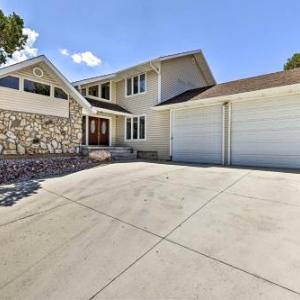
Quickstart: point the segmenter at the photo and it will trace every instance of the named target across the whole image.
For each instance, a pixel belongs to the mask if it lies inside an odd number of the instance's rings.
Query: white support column
[[[86,146],[90,145],[89,144],[89,118],[88,120],[89,116],[87,114],[86,117],[86,129],[85,127],[86,131]]]

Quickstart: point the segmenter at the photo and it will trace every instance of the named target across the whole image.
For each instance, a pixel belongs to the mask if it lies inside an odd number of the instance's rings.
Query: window
[[[97,85],[93,86],[92,86],[88,88],[88,94],[95,97],[99,97],[99,86]]]
[[[103,99],[110,100],[110,83],[109,82],[101,84],[101,98]]]
[[[127,80],[127,96],[130,96],[132,93],[132,80],[133,79],[129,78]]]
[[[127,118],[126,121],[126,139],[129,140],[131,139],[131,118]]]
[[[14,89],[19,89],[19,79],[18,77],[10,76],[5,76],[7,77],[0,78],[0,86],[3,87]]]
[[[146,92],[145,91],[145,74],[141,74],[140,77],[140,93]]]
[[[138,139],[138,119],[139,118],[135,117],[133,119],[133,139]]]
[[[126,84],[126,95],[129,96],[138,94],[146,92],[146,76],[144,72],[143,74],[142,74],[128,78],[127,77]]]
[[[145,116],[133,116],[135,117],[127,118],[126,117],[125,130],[126,134],[125,135],[125,139],[128,140],[145,140],[146,130],[146,123]]]
[[[133,93],[136,94],[138,93],[138,76],[137,76],[133,78]]]
[[[84,96],[86,96],[86,88],[82,88],[81,90],[81,94]]]
[[[145,139],[145,116],[141,116],[139,120],[139,138],[141,139]]]
[[[64,99],[68,100],[68,96],[64,91],[63,89],[56,87],[54,89],[54,97],[57,98]]]
[[[38,94],[43,95],[50,96],[50,86],[45,84],[40,83],[33,81],[25,79],[24,80],[24,91]]]

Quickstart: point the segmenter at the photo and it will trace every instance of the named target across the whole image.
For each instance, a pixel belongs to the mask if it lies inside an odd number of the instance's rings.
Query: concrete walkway
[[[205,166],[133,162],[107,165],[61,177],[37,181],[30,181],[9,186],[0,186],[0,299],[212,299],[300,299],[300,173]]]

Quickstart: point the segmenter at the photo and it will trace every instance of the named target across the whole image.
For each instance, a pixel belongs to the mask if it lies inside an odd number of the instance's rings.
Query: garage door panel
[[[259,154],[261,155],[238,155],[235,157],[234,164],[239,165],[257,166],[268,167],[289,168],[300,168],[299,156],[273,155],[263,155]]]
[[[300,97],[288,96],[290,97],[255,101],[250,101],[242,103],[236,103],[232,105],[232,126],[231,155],[233,164],[246,165],[276,167],[300,167]]]
[[[172,127],[173,139],[173,160],[178,161],[196,162],[205,163],[222,163],[222,106],[218,105],[219,106],[213,106],[202,108],[179,110],[173,113]]]

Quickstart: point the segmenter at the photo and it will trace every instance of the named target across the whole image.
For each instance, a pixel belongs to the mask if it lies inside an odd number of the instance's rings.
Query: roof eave
[[[96,107],[92,106],[93,112],[100,113],[106,113],[120,116],[124,116],[131,117],[132,115],[131,113],[121,112],[108,109],[107,109]]]
[[[210,105],[227,102],[234,102],[265,98],[284,95],[295,95],[300,94],[300,83],[298,84],[287,85],[283,86],[270,88],[253,91],[235,94],[223,96],[212,97],[194,100],[193,100],[172,104],[155,106],[151,108],[156,111],[161,111],[180,108],[190,108],[198,106],[205,106]]]

